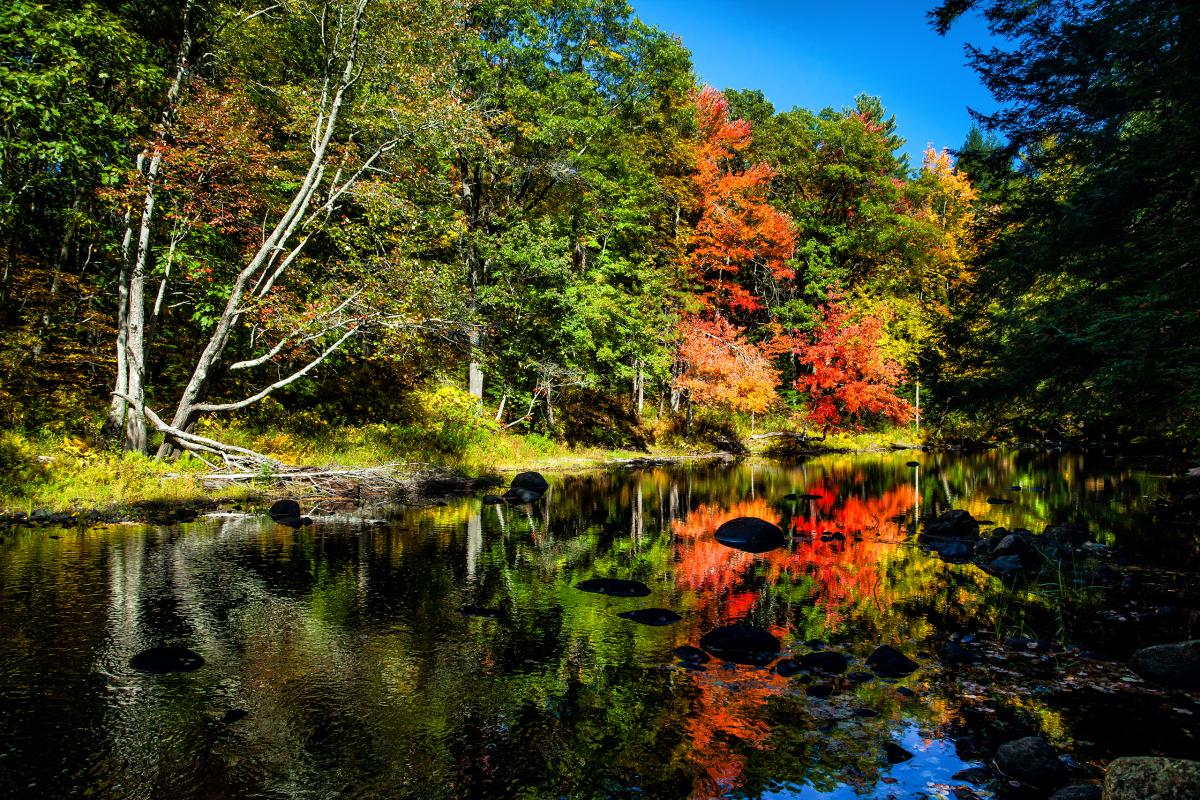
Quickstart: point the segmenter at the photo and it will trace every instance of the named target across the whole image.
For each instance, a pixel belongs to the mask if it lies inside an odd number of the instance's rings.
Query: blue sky
[[[880,96],[888,113],[895,115],[912,167],[921,165],[921,151],[928,145],[955,148],[962,143],[971,123],[966,107],[988,112],[996,106],[974,72],[965,65],[964,42],[988,42],[985,23],[976,17],[963,18],[946,37],[940,37],[928,26],[925,15],[937,0],[824,0],[630,0],[638,16],[648,23],[680,36],[691,52],[699,80],[718,88],[760,89],[780,112],[796,106],[817,110],[829,106],[840,109],[861,92]]]

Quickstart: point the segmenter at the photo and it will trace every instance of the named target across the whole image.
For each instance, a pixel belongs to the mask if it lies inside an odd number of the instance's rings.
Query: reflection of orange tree
[[[767,701],[783,689],[785,679],[756,673],[744,680],[720,678],[710,673],[693,673],[693,682],[697,692],[686,726],[691,745],[690,758],[696,766],[692,798],[709,798],[726,796],[740,784],[747,758],[734,747],[739,741],[756,748],[769,738],[770,728],[763,718]]]

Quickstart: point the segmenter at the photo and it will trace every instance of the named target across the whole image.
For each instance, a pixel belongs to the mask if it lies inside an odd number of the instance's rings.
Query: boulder
[[[813,669],[832,674],[842,674],[847,670],[848,660],[845,655],[834,651],[818,651],[807,653],[801,657],[800,662],[804,669]]]
[[[806,687],[806,691],[807,695],[821,699],[831,696],[833,692],[833,687],[828,684],[816,684]]]
[[[888,645],[881,645],[867,658],[867,663],[876,674],[885,677],[900,677],[908,675],[915,671],[919,665],[899,651]]]
[[[651,592],[648,586],[638,581],[607,578],[596,578],[582,581],[575,585],[576,589],[587,592],[619,597],[641,597],[648,596]]]
[[[1049,526],[1043,533],[1044,539],[1051,544],[1059,546],[1079,547],[1091,541],[1091,536],[1086,529],[1072,525]]]
[[[678,622],[683,618],[672,610],[660,608],[648,608],[646,609],[638,609],[620,613],[616,616],[624,619],[650,626],[664,626]]]
[[[270,508],[268,512],[271,519],[277,522],[281,522],[286,519],[293,519],[302,517],[300,504],[297,501],[289,499],[276,501]]]
[[[984,568],[988,573],[996,576],[1006,581],[1012,581],[1021,575],[1025,569],[1020,557],[1016,555],[1009,555],[995,558],[988,562]]]
[[[742,623],[737,623],[714,629],[701,638],[700,645],[707,652],[724,661],[741,664],[763,666],[775,659],[780,651],[780,642],[774,635],[762,628]]]
[[[1129,757],[1116,759],[1108,765],[1102,800],[1194,800],[1200,797],[1200,761],[1151,757]]]
[[[939,646],[937,653],[939,660],[943,665],[956,665],[973,663],[976,659],[974,654],[960,643],[956,641],[948,641]]]
[[[952,510],[943,513],[934,520],[926,523],[922,538],[937,539],[975,539],[979,532],[979,525],[969,512],[962,510]]]
[[[523,487],[512,487],[502,495],[504,501],[512,505],[521,505],[536,502],[542,498],[542,493]]]
[[[1066,768],[1056,752],[1045,740],[1038,736],[1030,736],[1005,743],[998,748],[995,758],[995,765],[1002,774],[1027,786],[1045,790],[1051,789],[1062,783],[1066,776]]]
[[[753,517],[741,517],[727,521],[718,528],[715,534],[716,540],[725,546],[751,553],[764,553],[780,548],[786,544],[786,538],[779,527],[767,521]]]
[[[775,673],[783,677],[791,677],[805,670],[801,663],[793,659],[783,659],[776,663],[772,670]]]
[[[543,476],[537,472],[523,472],[515,476],[510,483],[510,487],[524,489],[537,493],[539,496],[544,494],[549,488],[549,484]]]
[[[174,646],[161,646],[147,649],[140,652],[131,658],[130,665],[133,669],[150,674],[163,674],[175,672],[191,672],[203,666],[205,662],[202,656],[186,648]]]
[[[703,664],[708,662],[712,659],[705,651],[697,647],[690,645],[682,645],[677,647],[672,651],[676,658],[686,663],[695,664]]]
[[[482,503],[486,505],[496,505],[505,503],[504,498],[496,495],[485,495],[482,499]]]
[[[931,550],[937,554],[942,560],[949,562],[962,563],[969,560],[974,551],[972,547],[965,542],[957,540],[940,540],[931,546]]]
[[[884,747],[886,757],[889,764],[896,764],[905,762],[910,760],[914,757],[913,754],[894,742],[887,742]]]
[[[1132,668],[1139,675],[1147,680],[1167,687],[1183,689],[1200,689],[1200,639],[1160,645],[1143,648],[1135,652],[1132,659]]]

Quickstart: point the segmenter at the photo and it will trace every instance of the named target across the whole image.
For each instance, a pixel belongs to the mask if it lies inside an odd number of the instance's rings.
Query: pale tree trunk
[[[128,297],[129,291],[127,276],[133,232],[132,223],[132,211],[127,209],[125,216],[125,231],[121,248],[121,261],[118,282],[118,310],[116,348],[116,372],[109,413],[101,432],[104,436],[115,439],[125,427],[125,418],[127,411],[128,372],[127,357],[128,317]],[[141,173],[144,154],[139,154],[137,160],[137,171]]]
[[[137,248],[128,271],[128,288],[124,295],[123,320],[119,320],[118,341],[124,339],[124,365],[118,355],[118,374],[114,382],[114,401],[107,427],[111,427],[118,413],[125,417],[125,433],[124,450],[134,452],[144,452],[146,448],[146,430],[144,413],[145,365],[145,284],[154,218],[156,184],[162,161],[162,145],[182,91],[192,44],[191,23],[192,0],[188,0],[184,8],[181,37],[171,85],[168,91],[155,146],[145,173],[146,189],[142,202]],[[130,413],[125,413],[124,400],[119,408],[115,396],[122,387],[133,406]],[[127,255],[132,230],[127,224],[123,249]],[[144,160],[139,155],[139,168]]]
[[[381,145],[349,176],[336,183],[342,176],[339,168],[325,201],[314,206],[312,201],[322,187],[330,146],[346,96],[357,79],[357,57],[367,0],[358,0],[348,24],[349,32],[343,65],[339,76],[335,60],[343,54],[333,47],[326,65],[325,83],[322,89],[318,113],[312,132],[312,155],[307,172],[288,207],[247,264],[236,277],[230,289],[226,305],[196,363],[190,378],[176,406],[170,426],[186,431],[193,425],[197,415],[204,412],[234,410],[257,402],[275,390],[299,380],[356,333],[358,327],[351,325],[339,339],[299,370],[241,401],[219,404],[200,403],[200,399],[222,356],[234,329],[244,312],[243,301],[248,294],[255,299],[262,299],[301,253],[313,234],[315,220],[327,218],[341,197],[384,155],[403,141],[398,137]],[[229,370],[248,368],[262,364],[281,351],[291,337],[286,337],[265,355],[230,365]],[[157,453],[162,457],[171,454],[172,447],[165,442]],[[295,244],[291,243],[301,228],[309,228]]]
[[[468,367],[468,390],[470,395],[482,403],[483,395],[483,382],[484,376],[482,366],[478,356],[481,343],[481,338],[478,325],[471,324],[468,335],[471,352],[470,361]]]

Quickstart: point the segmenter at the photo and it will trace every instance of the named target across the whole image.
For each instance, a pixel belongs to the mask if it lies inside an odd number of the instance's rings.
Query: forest
[[[381,460],[406,451],[441,459],[508,439],[545,452],[561,446],[637,449],[736,442],[755,430],[795,431],[811,438],[845,430],[936,444],[1100,441],[1187,452],[1200,437],[1199,150],[1196,145],[1197,8],[1172,0],[1033,3],[1010,0],[947,0],[927,17],[943,33],[964,13],[982,14],[1002,46],[968,49],[968,59],[1001,106],[965,138],[909,164],[885,99],[861,94],[838,109],[775,109],[761,91],[699,85],[685,41],[643,23],[623,0],[286,0],[280,3],[11,0],[0,15],[0,252],[4,319],[0,320],[0,462],[6,496],[38,470],[36,454],[69,451],[169,458],[203,441],[250,445],[287,461],[308,461],[356,441]]]

